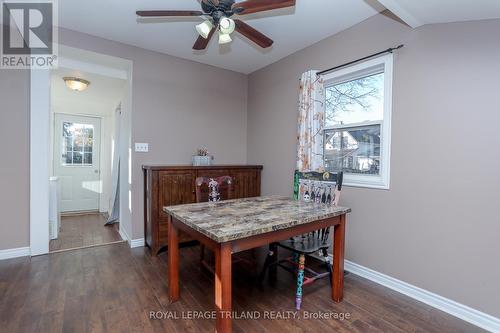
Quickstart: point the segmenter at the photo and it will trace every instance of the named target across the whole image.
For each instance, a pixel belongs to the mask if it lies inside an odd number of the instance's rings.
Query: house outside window
[[[393,56],[389,55],[377,58],[324,75],[326,98],[326,106],[324,136],[324,158],[326,171],[344,171],[344,185],[388,189],[390,181],[390,156],[392,93],[392,78]]]

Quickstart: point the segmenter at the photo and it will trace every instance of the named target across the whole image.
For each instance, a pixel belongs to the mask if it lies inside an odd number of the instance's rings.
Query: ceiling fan
[[[168,17],[191,16],[202,16],[207,18],[204,22],[196,26],[199,36],[192,49],[199,50],[204,50],[207,46],[214,33],[219,29],[219,44],[225,44],[232,41],[230,34],[237,31],[258,45],[263,48],[269,48],[274,41],[239,19],[232,19],[232,15],[242,15],[265,11],[280,8],[291,7],[295,5],[296,0],[248,0],[240,2],[235,2],[235,0],[201,0],[202,11],[182,10],[157,10],[137,11],[136,14],[142,17]]]

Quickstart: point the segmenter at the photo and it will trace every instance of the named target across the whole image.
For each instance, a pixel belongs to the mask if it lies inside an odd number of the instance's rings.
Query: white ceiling
[[[243,16],[245,21],[271,38],[276,42],[270,49],[262,50],[236,33],[231,44],[220,47],[214,37],[205,52],[193,51],[192,47],[197,37],[195,25],[203,20],[199,18],[178,19],[174,18],[148,19],[138,19],[135,14],[135,10],[172,9],[201,10],[199,0],[86,0],[84,1],[59,1],[59,24],[63,27],[101,37],[184,58],[244,73],[250,73],[362,21],[384,9],[375,0],[297,0],[296,7]]]
[[[409,25],[415,28],[416,27],[427,24],[455,22],[477,20],[500,18],[500,0],[377,0],[388,9],[398,16]]]
[[[58,69],[51,71],[51,108],[53,112],[60,113],[77,114],[103,116],[111,115],[121,101],[126,91],[127,80],[118,79],[92,73],[85,72],[59,67]],[[63,80],[65,76],[82,78],[91,82],[87,89],[81,92],[76,92],[67,88]]]
[[[500,0],[298,0],[295,7],[242,16],[245,21],[274,40],[275,44],[269,49],[263,50],[236,33],[231,44],[219,46],[214,37],[206,51],[193,51],[192,46],[197,37],[194,27],[202,19],[198,18],[174,18],[138,19],[135,14],[135,10],[169,9],[200,10],[199,0],[86,0],[84,1],[59,1],[59,23],[62,27],[172,55],[248,74],[358,23],[387,8],[412,27],[417,27],[425,24],[500,18]]]

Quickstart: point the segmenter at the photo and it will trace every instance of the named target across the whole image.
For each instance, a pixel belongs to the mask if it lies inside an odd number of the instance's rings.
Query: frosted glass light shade
[[[86,89],[90,83],[89,81],[80,78],[72,77],[64,77],[63,80],[64,80],[67,87],[72,90],[80,92]]]
[[[235,29],[235,21],[229,18],[225,17],[220,20],[219,27],[220,31],[225,34],[231,34]]]
[[[196,29],[200,36],[204,37],[203,38],[207,39],[213,27],[214,27],[211,21],[209,20],[207,20],[202,23],[197,25],[196,24]]]
[[[226,44],[232,42],[232,39],[230,35],[225,33],[219,32],[219,44]]]

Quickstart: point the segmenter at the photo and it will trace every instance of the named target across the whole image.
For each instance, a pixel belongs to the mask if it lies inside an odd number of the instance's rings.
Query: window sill
[[[342,186],[358,188],[380,189],[381,190],[390,190],[389,182],[387,180],[387,182],[381,179],[370,180],[350,179],[350,175],[345,175],[344,173],[344,177]],[[330,182],[326,181],[325,183],[328,183],[335,184],[334,182]]]
[[[390,190],[390,186],[388,184],[376,183],[362,183],[354,181],[348,181],[344,180],[343,185],[344,186],[348,187],[361,188],[375,189],[384,190]]]

